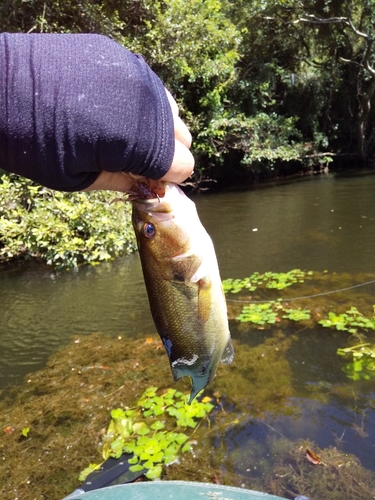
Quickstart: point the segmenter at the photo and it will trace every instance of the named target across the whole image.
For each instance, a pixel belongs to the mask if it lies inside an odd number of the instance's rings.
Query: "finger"
[[[121,172],[115,172],[101,171],[98,176],[95,182],[82,191],[105,190],[125,192],[131,190],[133,184],[132,180]]]
[[[172,110],[173,115],[178,115],[179,113],[179,111],[177,103],[169,91],[165,88],[166,94]]]
[[[160,180],[177,183],[181,183],[185,180],[193,173],[195,161],[193,156],[188,147],[186,147],[181,141],[175,140],[175,151],[173,161],[171,166],[167,173]]]
[[[192,141],[192,137],[188,129],[188,128],[178,115],[179,114],[178,105],[173,97],[167,89],[165,89],[167,96],[169,102],[171,107],[174,121],[174,132],[175,138],[190,149]]]
[[[174,131],[175,139],[176,139],[183,144],[188,148],[192,147],[191,146],[192,141],[192,137],[187,127],[180,117],[176,115],[174,115]]]

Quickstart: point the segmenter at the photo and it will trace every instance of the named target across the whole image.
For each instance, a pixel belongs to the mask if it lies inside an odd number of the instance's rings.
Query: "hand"
[[[171,167],[161,180],[177,183],[181,183],[193,173],[195,160],[190,150],[192,140],[190,132],[185,124],[178,115],[178,105],[167,89],[166,90],[167,96],[171,107],[174,120],[175,150]],[[109,190],[123,192],[129,191],[132,186],[132,182],[126,174],[122,172],[115,172],[101,171],[95,182],[83,191],[102,190]]]

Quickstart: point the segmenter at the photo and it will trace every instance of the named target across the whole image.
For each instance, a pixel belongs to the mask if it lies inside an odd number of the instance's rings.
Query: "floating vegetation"
[[[372,316],[367,316],[360,312],[357,307],[351,306],[343,312],[324,311],[321,305],[317,307],[292,308],[288,306],[284,307],[284,303],[288,304],[294,301],[303,299],[311,304],[314,294],[292,298],[279,298],[275,300],[257,300],[252,303],[250,298],[235,302],[246,304],[241,307],[241,312],[233,317],[241,323],[251,323],[257,325],[260,330],[266,325],[282,324],[282,320],[289,320],[295,322],[309,322],[309,326],[331,328],[340,331],[347,331],[361,339],[365,339],[367,331],[375,331],[375,305],[371,306],[373,311]],[[227,292],[236,293],[246,290],[253,291],[260,287],[264,289],[271,288],[282,289],[298,283],[303,283],[306,276],[311,277],[317,273],[294,270],[285,273],[276,273],[270,272],[262,274],[254,273],[251,277],[240,280],[224,280],[224,288]],[[375,354],[373,357],[373,348],[366,343],[359,346],[338,349],[337,353],[342,356],[351,355],[353,359],[343,367],[343,371],[353,380],[368,380],[375,377]],[[346,291],[352,288],[357,288],[358,284],[340,289],[336,292]],[[325,292],[315,294],[315,297],[323,297]],[[322,276],[327,280],[328,276],[326,272]]]
[[[193,442],[181,429],[194,429],[197,425],[199,419],[204,419],[215,406],[210,403],[211,398],[207,397],[201,402],[195,399],[189,406],[188,402],[191,396],[171,388],[158,396],[156,387],[149,387],[144,392],[134,407],[125,409],[119,408],[111,411],[111,420],[108,428],[102,440],[102,455],[105,460],[111,457],[120,458],[123,453],[128,453],[133,455],[128,461],[132,472],[143,471],[148,479],[159,479],[163,470],[163,465],[168,465],[176,461],[180,453],[191,450]],[[101,464],[91,464],[80,474],[80,480],[85,480],[88,474],[99,468]]]
[[[356,307],[352,306],[351,308],[344,313],[338,314],[331,312],[328,313],[328,319],[319,320],[319,324],[324,327],[328,327],[335,328],[340,331],[344,330],[354,334],[358,333],[358,328],[366,330],[375,330],[375,316],[368,318],[363,315]],[[373,306],[373,307],[375,311],[375,306]]]
[[[287,319],[294,321],[303,321],[311,319],[311,315],[310,310],[298,308],[299,309],[292,309],[282,308],[283,314],[282,318]]]
[[[304,283],[307,276],[311,277],[313,275],[313,271],[303,271],[299,269],[295,269],[288,272],[282,273],[268,272],[261,274],[257,272],[254,273],[249,277],[241,279],[227,279],[223,281],[224,292],[238,293],[243,290],[255,291],[258,287],[263,286],[269,289],[273,289],[282,290],[296,283]]]
[[[138,340],[122,338],[110,338],[97,334],[83,337],[75,337],[70,344],[60,350],[50,358],[46,368],[30,375],[22,386],[16,386],[0,393],[0,497],[5,500],[14,500],[18,498],[24,500],[59,500],[79,486],[78,475],[88,464],[100,461],[99,445],[108,426],[110,409],[136,406],[144,391],[152,384],[158,384],[161,391],[166,391],[170,383],[170,368],[159,338],[154,337]],[[182,392],[187,392],[190,384],[180,381],[175,388]],[[204,428],[202,424],[195,432],[195,439],[199,440]],[[199,457],[199,449],[194,453]]]
[[[277,311],[275,311],[275,302],[272,301],[261,304],[251,304],[244,306],[240,315],[236,319],[241,322],[250,322],[258,325],[271,324],[275,324],[278,317],[277,315]]]
[[[257,325],[274,324],[281,321],[282,318],[294,321],[303,321],[311,319],[310,310],[298,308],[298,309],[285,308],[281,305],[280,300],[276,301],[272,301],[259,304],[254,303],[244,306],[239,316],[235,318],[242,323],[249,322]],[[280,317],[279,313],[281,313],[281,318]]]
[[[347,357],[352,356],[352,361],[346,364],[343,369],[347,376],[353,380],[369,380],[375,378],[375,345],[370,345],[369,343],[366,343],[346,348],[340,348],[336,351],[338,355]]]

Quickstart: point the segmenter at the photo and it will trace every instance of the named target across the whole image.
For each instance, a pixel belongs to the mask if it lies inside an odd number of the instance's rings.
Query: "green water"
[[[309,441],[322,448],[336,446],[345,453],[354,453],[365,468],[375,471],[374,447],[375,429],[374,381],[353,382],[342,372],[343,360],[336,355],[337,347],[346,347],[349,334],[309,327],[302,331],[298,324],[259,330],[231,319],[231,330],[236,343],[236,357],[233,366],[220,368],[212,389],[219,392],[223,407],[238,421],[234,426],[225,421],[221,430],[212,437],[217,465],[225,474],[231,471],[247,487],[262,487],[261,480],[275,464],[272,459],[283,442]],[[339,177],[329,175],[250,190],[195,197],[201,219],[214,241],[223,279],[248,276],[255,271],[286,271],[297,268],[320,272],[328,270],[327,284],[317,281],[295,293],[304,295],[318,294],[373,280],[375,275],[375,176]],[[31,268],[1,268],[0,273],[0,388],[12,383],[19,383],[27,373],[44,366],[48,356],[70,340],[72,335],[96,332],[117,336],[144,337],[155,332],[150,314],[138,257],[133,255],[96,267],[56,274],[50,271]],[[375,303],[375,284],[320,297],[313,307],[338,309],[349,304],[368,308]],[[219,423],[223,416],[218,412],[216,419]],[[230,311],[236,303],[228,302]]]

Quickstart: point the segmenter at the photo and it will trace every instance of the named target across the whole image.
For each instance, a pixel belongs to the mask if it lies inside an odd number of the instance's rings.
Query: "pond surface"
[[[230,407],[239,422],[217,437],[214,444],[217,450],[225,450],[222,467],[235,473],[247,484],[246,477],[256,482],[271,465],[265,457],[275,455],[275,442],[279,439],[312,441],[321,448],[340,445],[342,452],[355,454],[366,468],[375,471],[375,403],[374,381],[350,381],[342,371],[343,361],[336,353],[337,347],[347,347],[349,334],[321,328],[306,328],[302,334],[300,326],[259,330],[253,325],[244,325],[233,319],[231,329],[237,348],[235,363],[230,367],[221,367],[217,379],[217,385],[223,398],[232,391],[244,395],[242,403]],[[328,271],[331,278],[325,285],[319,280],[304,288],[302,295],[317,294],[366,282],[372,283],[338,295],[332,294],[320,299],[322,308],[328,303],[335,311],[340,305],[370,308],[375,301],[375,175],[348,177],[327,175],[250,190],[194,197],[201,219],[214,241],[221,271],[222,278],[242,278],[256,272],[284,272],[297,268],[319,272]],[[21,381],[26,374],[44,366],[48,357],[77,334],[84,335],[99,332],[114,336],[144,337],[155,331],[149,310],[138,255],[118,259],[111,263],[57,274],[47,270],[16,268],[0,268],[0,389]],[[275,344],[282,354],[276,358],[270,354],[266,372],[263,364],[256,373],[246,368],[246,356],[268,356]],[[225,380],[225,372],[232,376],[232,382]],[[374,344],[375,340],[369,333],[368,340]]]

